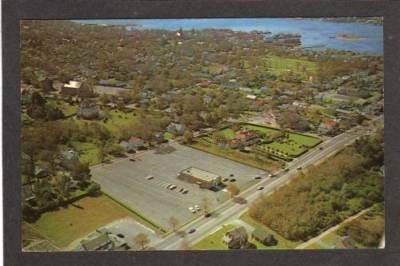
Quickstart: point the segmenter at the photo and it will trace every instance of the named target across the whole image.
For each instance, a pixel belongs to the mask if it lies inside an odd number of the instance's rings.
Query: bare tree
[[[192,249],[187,239],[185,238],[183,238],[180,244],[179,249],[180,250],[190,250]]]
[[[237,185],[230,183],[227,187],[227,189],[230,193],[232,198],[239,194],[240,193],[240,189],[237,186]]]
[[[150,241],[147,235],[143,233],[138,233],[138,234],[134,236],[133,241],[136,245],[140,246],[140,247],[142,250],[146,248],[146,247],[150,242]]]
[[[202,200],[201,206],[203,210],[205,216],[206,214],[206,217],[209,213],[210,209],[210,202],[208,198],[204,197]]]
[[[174,232],[176,231],[180,222],[179,221],[176,217],[172,216],[171,216],[168,221],[168,222],[171,226]]]

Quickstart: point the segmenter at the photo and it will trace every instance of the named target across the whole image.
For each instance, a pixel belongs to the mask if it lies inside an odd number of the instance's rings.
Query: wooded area
[[[260,197],[250,208],[249,212],[251,217],[269,227],[290,240],[306,240],[339,223],[348,217],[376,203],[383,201],[383,174],[381,168],[383,164],[383,129],[381,128],[373,135],[359,139],[352,145],[317,167],[310,167],[306,173],[301,173],[289,184],[283,187],[270,196]]]

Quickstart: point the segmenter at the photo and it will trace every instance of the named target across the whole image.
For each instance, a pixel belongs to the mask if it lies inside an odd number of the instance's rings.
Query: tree
[[[85,181],[89,180],[90,178],[90,171],[89,164],[87,163],[83,163],[77,162],[77,164],[76,162],[71,170],[71,173],[74,179],[80,182],[81,185],[85,183]]]
[[[176,217],[172,216],[171,216],[168,221],[168,222],[171,226],[174,232],[176,231],[178,226],[180,222],[179,221]]]
[[[187,239],[185,238],[183,238],[180,244],[179,249],[180,250],[191,250],[191,247]]]
[[[103,163],[106,157],[106,153],[103,145],[99,145],[97,152],[97,157],[100,162]]]
[[[146,248],[146,247],[150,242],[150,241],[147,235],[143,233],[138,233],[138,234],[134,236],[133,241],[135,244],[139,246],[142,250]]]
[[[227,189],[230,193],[232,198],[234,197],[240,193],[240,190],[237,185],[236,185],[232,183],[230,183],[227,187]]]
[[[193,132],[189,129],[187,129],[184,133],[183,139],[184,137],[184,143],[189,144],[193,142],[193,137],[194,139]]]
[[[213,139],[215,143],[219,144],[223,144],[226,143],[227,139],[226,138],[222,132],[217,131],[212,134],[212,139]]]
[[[201,206],[203,210],[204,214],[204,215],[208,215],[210,210],[210,202],[208,198],[204,197],[202,200]]]

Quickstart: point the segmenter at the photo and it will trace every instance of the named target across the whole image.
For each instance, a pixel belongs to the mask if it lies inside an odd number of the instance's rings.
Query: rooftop
[[[191,167],[182,171],[181,173],[193,176],[197,178],[201,179],[205,181],[212,181],[219,177],[219,175],[214,174],[197,168]]]

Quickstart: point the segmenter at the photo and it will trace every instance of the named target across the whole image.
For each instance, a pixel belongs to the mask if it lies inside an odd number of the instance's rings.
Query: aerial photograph
[[[317,18],[126,19],[78,20],[21,20],[20,24],[21,206],[22,231],[21,248],[24,252],[92,251],[213,250],[363,249],[385,248],[384,187],[384,95],[383,17],[324,17]]]

